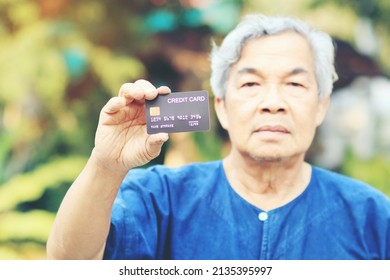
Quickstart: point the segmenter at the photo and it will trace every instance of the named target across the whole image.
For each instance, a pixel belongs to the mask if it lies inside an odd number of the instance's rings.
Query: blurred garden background
[[[100,109],[110,97],[116,95],[121,84],[141,78],[148,79],[156,85],[168,85],[174,91],[209,89],[209,54],[212,39],[219,43],[224,35],[247,13],[260,12],[269,15],[286,15],[297,16],[332,35],[337,45],[337,68],[340,78],[335,87],[332,106],[308,156],[309,161],[368,182],[390,196],[390,45],[390,1],[386,0],[236,0],[184,0],[178,1],[156,0],[0,0],[0,259],[45,259],[45,243],[56,212],[65,193],[84,165],[94,144],[94,135]],[[161,155],[150,164],[162,163],[173,166],[190,162],[220,159],[230,147],[226,137],[213,115],[211,131],[206,133],[186,133],[172,134]]]

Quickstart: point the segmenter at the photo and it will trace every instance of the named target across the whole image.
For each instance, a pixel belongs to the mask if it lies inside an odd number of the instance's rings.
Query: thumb
[[[152,158],[152,159],[156,157],[160,154],[162,145],[169,139],[168,133],[159,133],[157,134],[153,134],[149,136],[146,142],[146,147],[148,155]]]

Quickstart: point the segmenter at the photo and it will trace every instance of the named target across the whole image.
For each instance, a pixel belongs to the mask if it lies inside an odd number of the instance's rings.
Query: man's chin
[[[250,155],[250,157],[254,160],[258,162],[271,162],[269,163],[275,162],[275,163],[283,161],[283,159],[285,158],[280,155]]]
[[[250,157],[255,161],[259,163],[270,163],[268,164],[277,163],[281,163],[289,161],[292,157],[291,155],[287,155],[280,153],[267,153],[263,154],[250,154]]]

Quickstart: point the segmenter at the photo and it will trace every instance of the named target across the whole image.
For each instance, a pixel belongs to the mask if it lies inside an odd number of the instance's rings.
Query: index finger
[[[141,100],[150,99],[154,99],[157,95],[158,93],[156,88],[149,82],[141,79],[133,83],[124,83],[120,88],[119,92],[119,96],[124,97],[126,98],[127,104],[131,103],[134,100],[143,101]]]
[[[158,88],[157,89],[158,94],[167,94],[171,93],[171,89],[169,87],[165,86],[161,86]]]

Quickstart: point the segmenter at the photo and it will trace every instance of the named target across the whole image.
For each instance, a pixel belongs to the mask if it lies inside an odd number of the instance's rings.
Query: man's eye
[[[241,86],[244,87],[253,87],[259,85],[259,83],[255,82],[249,82],[245,83]]]
[[[297,87],[302,87],[304,86],[300,83],[295,82],[291,82],[287,84],[290,86]]]

